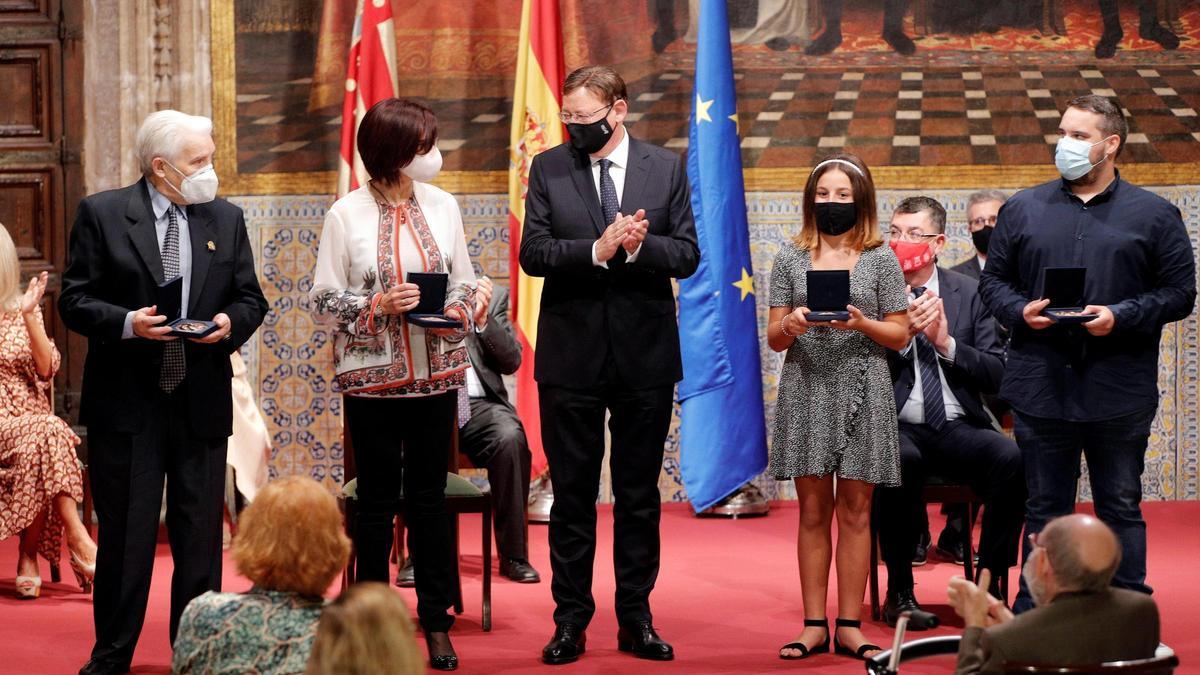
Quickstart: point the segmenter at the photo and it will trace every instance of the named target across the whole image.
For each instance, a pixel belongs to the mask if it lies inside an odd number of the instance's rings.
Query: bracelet
[[[780,319],[780,327],[782,334],[788,337],[795,337],[797,336],[790,333],[786,329],[785,322],[786,316]]]

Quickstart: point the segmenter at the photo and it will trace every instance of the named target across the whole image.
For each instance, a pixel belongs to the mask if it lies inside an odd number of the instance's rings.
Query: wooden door
[[[84,343],[76,338],[70,340],[56,310],[66,252],[66,239],[74,209],[83,192],[80,151],[82,144],[82,51],[81,46],[82,0],[0,0],[0,219],[16,243],[24,280],[45,269],[51,276],[43,306],[48,332],[63,354],[63,364],[56,382],[56,409],[71,421],[75,421]]]

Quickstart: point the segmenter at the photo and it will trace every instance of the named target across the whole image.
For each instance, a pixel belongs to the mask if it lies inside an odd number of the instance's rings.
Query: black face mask
[[[987,255],[988,246],[994,230],[993,226],[985,226],[979,230],[971,233],[974,246],[980,254]]]
[[[574,123],[566,125],[569,133],[571,145],[577,150],[590,155],[596,153],[605,146],[613,132],[613,128],[608,121],[606,116],[594,122],[587,124],[578,124]]]
[[[814,204],[816,225],[819,231],[830,236],[838,236],[852,229],[858,220],[855,203],[825,202]]]

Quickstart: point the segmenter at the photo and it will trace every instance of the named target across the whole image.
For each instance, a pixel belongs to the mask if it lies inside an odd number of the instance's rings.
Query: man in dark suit
[[[1023,573],[1037,607],[1016,617],[999,600],[987,594],[988,574],[985,569],[978,585],[958,577],[951,579],[948,590],[949,600],[966,624],[958,652],[957,675],[1005,672],[1005,664],[1016,662],[1066,667],[1154,657],[1160,641],[1160,618],[1154,601],[1146,594],[1109,586],[1121,559],[1121,546],[1111,529],[1093,516],[1075,514],[1054,519],[1039,533],[1030,535],[1032,545]]]
[[[128,671],[144,619],[155,552],[164,481],[168,484],[166,524],[174,565],[171,587],[170,635],[173,642],[183,608],[194,596],[220,588],[222,516],[227,439],[232,429],[231,355],[257,330],[268,308],[256,277],[252,253],[241,209],[215,197],[217,180],[211,166],[214,149],[209,119],[167,110],[149,115],[138,130],[137,145],[143,178],[132,186],[88,196],[81,202],[70,238],[70,252],[59,308],[67,327],[89,338],[79,421],[89,429],[90,477],[100,530],[94,600],[96,644],[80,675]],[[178,305],[185,318],[216,323],[216,331],[205,337],[184,339],[169,335],[168,317],[157,310],[164,290],[159,285],[179,276],[182,281]]]
[[[895,251],[913,295],[909,310],[913,339],[904,351],[888,353],[900,426],[902,487],[878,490],[880,546],[889,571],[885,617],[892,626],[903,611],[912,611],[911,628],[921,630],[937,626],[937,617],[921,609],[915,598],[910,557],[925,522],[921,493],[927,474],[935,473],[968,483],[982,497],[985,505],[979,564],[999,578],[1015,561],[1024,514],[1025,493],[1021,457],[1015,442],[1000,433],[984,406],[980,395],[998,390],[1004,366],[994,323],[978,296],[976,281],[936,266],[936,257],[945,244],[945,209],[934,199],[914,196],[899,203],[891,221],[889,243]]]
[[[995,226],[1000,208],[1007,199],[1007,195],[999,190],[990,189],[973,193],[968,197],[967,210],[968,226],[976,252],[976,255],[952,267],[951,270],[965,275],[977,281],[986,262],[988,245]]]
[[[614,497],[614,558],[619,648],[644,658],[671,660],[674,650],[655,633],[648,600],[659,570],[660,470],[672,409],[674,384],[683,377],[672,279],[691,276],[700,260],[685,171],[678,155],[629,137],[623,122],[628,111],[626,85],[612,68],[591,65],[571,73],[564,82],[562,116],[572,141],[539,154],[532,163],[520,251],[520,266],[531,276],[544,277],[536,346],[535,377],[538,382],[544,443],[555,493],[549,526],[556,634],[543,651],[543,661],[553,664],[575,661],[584,650],[584,632],[596,609],[590,588],[595,552],[596,502],[603,456],[605,411],[610,412],[612,486]]]

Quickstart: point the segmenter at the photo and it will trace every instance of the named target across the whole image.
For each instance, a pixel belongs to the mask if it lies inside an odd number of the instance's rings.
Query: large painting
[[[1101,12],[1105,0],[729,0],[731,36],[734,40],[744,164],[750,189],[796,189],[803,168],[817,156],[843,147],[859,154],[877,170],[881,185],[893,187],[1023,186],[1048,177],[1059,112],[1069,98],[1088,91],[1117,97],[1130,115],[1131,133],[1123,159],[1127,177],[1146,184],[1195,183],[1200,145],[1200,8],[1195,2],[1125,0],[1116,15]],[[328,194],[334,189],[347,49],[355,12],[355,0],[213,0],[214,105],[220,139],[222,171],[235,194]],[[512,82],[521,0],[395,1],[398,69],[402,94],[425,102],[438,112],[447,186],[459,193],[504,192]],[[684,152],[686,148],[694,45],[691,35],[699,0],[562,0],[564,44],[568,68],[595,61],[615,64],[629,81],[633,134]],[[1152,5],[1153,33],[1140,18],[1139,3]],[[1113,55],[1097,58],[1107,34]]]

